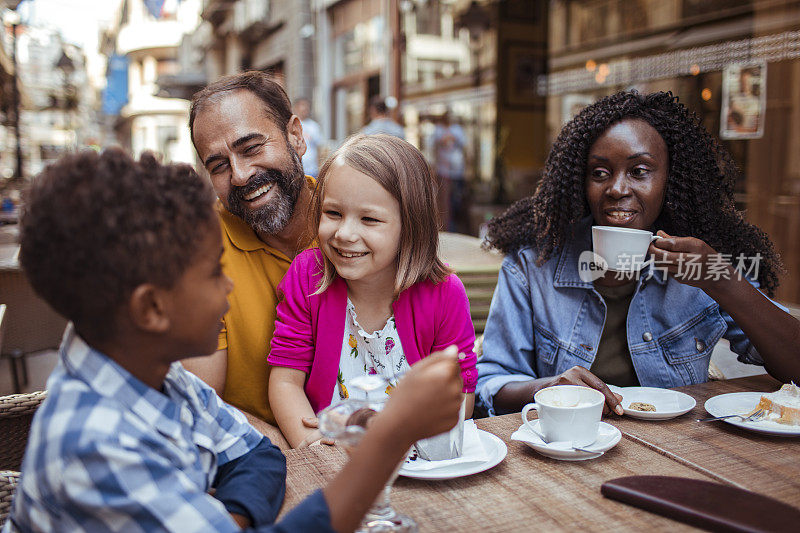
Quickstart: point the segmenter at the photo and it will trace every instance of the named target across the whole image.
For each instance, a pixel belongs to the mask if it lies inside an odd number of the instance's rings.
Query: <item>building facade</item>
[[[513,201],[531,193],[544,163],[546,144],[544,124],[545,99],[535,92],[535,78],[546,71],[547,3],[521,0],[410,0],[401,4],[401,41],[404,45],[402,75],[401,106],[410,137],[435,164],[431,135],[437,122],[446,114],[449,121],[463,126],[467,141],[465,148],[466,168],[465,176],[469,183],[467,199],[471,233],[478,233],[481,225]]]
[[[121,4],[116,23],[106,31],[103,41],[103,52],[108,58],[123,61],[127,67],[127,102],[112,119],[111,125],[117,142],[137,155],[146,150],[161,153],[166,161],[194,162],[194,153],[187,128],[189,104],[185,99],[161,95],[157,81],[160,76],[176,74],[179,70],[178,57],[178,48],[184,33],[195,31],[200,21],[201,0],[184,0],[180,2],[164,2],[159,12],[151,12],[151,7],[142,0],[124,0]],[[109,72],[115,70],[109,64]]]
[[[3,26],[2,41],[0,45],[0,181],[4,181],[25,172],[21,152],[21,142],[19,124],[21,101],[21,87],[17,79],[16,56],[17,35],[19,31],[19,16],[15,11],[21,0],[0,0],[0,14]]]
[[[24,178],[34,176],[64,153],[85,145],[98,131],[95,111],[96,95],[89,82],[86,70],[86,59],[81,49],[64,41],[59,33],[51,29],[21,25],[16,28],[16,76],[18,85],[20,150]],[[5,178],[16,174],[16,148],[17,142],[11,118],[13,114],[13,92],[8,92],[12,99],[4,113],[5,118],[2,136],[2,153],[0,157],[0,171]]]
[[[249,70],[259,70],[271,73],[281,80],[292,100],[301,97],[310,98],[313,92],[313,45],[314,27],[312,23],[310,0],[277,1],[273,0],[203,0],[202,17],[205,27],[200,29],[200,39],[196,42],[204,51],[205,74],[210,82],[222,76]]]
[[[95,96],[88,83],[85,58],[81,49],[64,43],[60,35],[52,30],[28,27],[18,39],[18,61],[20,82],[25,88],[25,97],[21,113],[21,125],[23,136],[23,155],[26,161],[26,170],[29,176],[35,176],[47,165],[53,162],[65,152],[75,150],[86,143],[94,122]]]
[[[670,90],[700,116],[709,131],[721,138],[741,168],[743,177],[737,185],[737,201],[749,220],[768,232],[782,255],[788,272],[778,295],[784,301],[800,303],[800,178],[797,146],[800,131],[800,0],[296,0],[288,3],[265,0],[203,0],[203,24],[192,37],[195,64],[202,63],[206,81],[247,69],[270,71],[282,79],[290,98],[311,97],[314,116],[333,148],[368,122],[368,101],[377,94],[397,101],[393,117],[405,126],[407,138],[435,162],[431,134],[444,115],[464,129],[470,233],[477,234],[487,219],[536,189],[550,146],[565,122],[587,104],[609,93],[634,88],[642,92]]]

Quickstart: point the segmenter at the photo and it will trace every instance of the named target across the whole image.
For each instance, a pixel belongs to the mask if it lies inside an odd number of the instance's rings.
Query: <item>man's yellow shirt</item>
[[[274,329],[278,299],[276,289],[290,266],[291,259],[281,252],[265,244],[245,222],[231,213],[218,201],[218,210],[222,231],[224,251],[222,259],[223,270],[235,285],[228,297],[230,308],[223,319],[224,326],[219,336],[218,350],[227,349],[227,370],[223,400],[272,424],[277,424],[269,404],[267,391],[269,376],[267,358]],[[308,185],[313,189],[314,181],[308,177]]]

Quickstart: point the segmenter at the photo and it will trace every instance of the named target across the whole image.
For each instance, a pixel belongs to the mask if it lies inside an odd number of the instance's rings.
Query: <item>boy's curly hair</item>
[[[209,184],[197,175],[189,164],[161,165],[152,155],[144,154],[138,163],[119,149],[109,149],[101,154],[89,151],[68,155],[46,168],[35,180],[27,192],[21,218],[20,238],[21,242],[20,260],[34,290],[58,312],[73,322],[79,333],[97,342],[106,340],[113,334],[117,312],[138,285],[149,282],[168,289],[174,285],[192,261],[204,236],[204,231],[214,219],[214,195]]]
[[[779,283],[778,276],[784,271],[781,261],[768,235],[756,226],[746,222],[741,212],[735,210],[733,193],[738,170],[727,150],[702,126],[696,114],[690,111],[670,92],[657,92],[643,96],[634,90],[607,96],[584,109],[562,129],[548,156],[543,176],[533,196],[518,201],[489,224],[489,245],[509,254],[529,245],[538,252],[537,264],[544,264],[571,236],[573,225],[591,212],[584,194],[589,148],[610,126],[625,119],[641,119],[651,125],[666,142],[669,159],[669,171],[663,209],[654,227],[675,236],[692,236],[703,240],[720,254],[731,254],[734,260],[741,254],[747,258],[761,256],[758,272],[758,281],[767,294],[772,296]]]

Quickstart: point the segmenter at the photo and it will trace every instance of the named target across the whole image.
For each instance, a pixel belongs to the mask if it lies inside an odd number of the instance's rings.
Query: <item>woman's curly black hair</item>
[[[734,205],[734,185],[739,172],[729,153],[701,124],[696,114],[690,111],[670,92],[658,92],[646,95],[631,91],[607,96],[584,109],[562,129],[548,156],[543,176],[533,196],[518,201],[489,224],[489,245],[507,254],[527,246],[534,248],[538,253],[537,264],[542,265],[570,238],[574,224],[590,213],[585,194],[588,154],[591,146],[610,126],[624,119],[642,119],[651,125],[666,142],[669,158],[669,172],[662,211],[655,223],[655,228],[677,236],[692,236],[703,240],[720,254],[730,254],[734,260],[741,255],[749,259],[759,254],[758,281],[765,292],[772,297],[779,283],[778,277],[783,271],[781,260],[767,234],[756,226],[748,223]]]

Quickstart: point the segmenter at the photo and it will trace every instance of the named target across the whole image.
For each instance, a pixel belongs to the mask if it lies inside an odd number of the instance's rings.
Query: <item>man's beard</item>
[[[296,152],[287,141],[287,149],[291,157],[291,162],[288,168],[278,169],[267,169],[259,172],[252,177],[246,185],[233,188],[230,192],[228,198],[228,208],[231,213],[239,217],[257,233],[276,234],[283,230],[288,224],[294,212],[301,191],[305,184],[305,180],[301,162]],[[255,210],[245,208],[246,201],[244,197],[263,186],[271,183],[279,189],[274,191],[274,198],[267,204]]]

